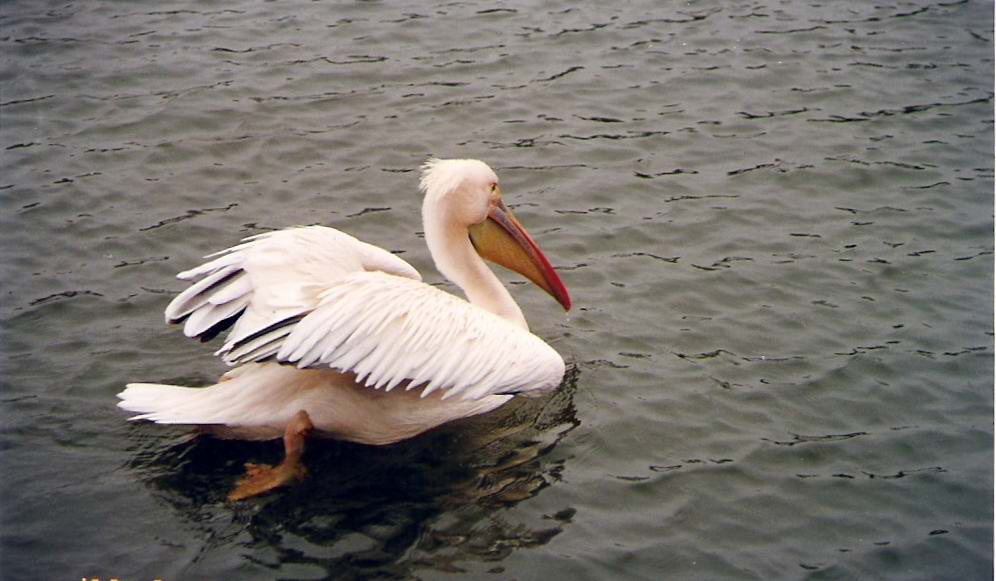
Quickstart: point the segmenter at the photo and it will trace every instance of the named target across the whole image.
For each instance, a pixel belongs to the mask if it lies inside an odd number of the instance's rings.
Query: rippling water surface
[[[316,579],[471,578],[520,579],[989,578],[993,562],[993,5],[985,1],[498,3],[470,2],[6,2],[0,9],[0,235],[2,350],[0,573],[4,579]],[[559,392],[383,449],[325,441],[308,449],[309,482],[256,501],[230,505],[223,498],[245,461],[275,461],[280,445],[194,439],[182,428],[128,424],[113,397],[130,380],[206,385],[223,370],[210,351],[162,324],[161,310],[182,285],[172,275],[242,237],[295,224],[329,224],[396,252],[439,282],[420,236],[416,167],[429,155],[483,158],[498,170],[509,202],[559,269],[577,304],[566,317],[542,292],[506,275],[535,330],[566,356],[573,368]]]

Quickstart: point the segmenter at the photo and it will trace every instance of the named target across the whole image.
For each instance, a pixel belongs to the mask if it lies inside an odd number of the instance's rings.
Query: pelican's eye
[[[501,196],[501,192],[499,187],[497,183],[493,182],[490,185],[489,201],[492,206],[496,204],[500,200]]]

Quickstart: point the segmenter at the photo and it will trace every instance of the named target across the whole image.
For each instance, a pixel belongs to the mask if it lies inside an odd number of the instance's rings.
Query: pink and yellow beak
[[[571,299],[566,288],[560,278],[536,243],[503,202],[496,191],[488,216],[482,223],[469,227],[470,238],[476,250],[483,258],[519,273],[544,290],[559,302],[566,311],[571,309]]]

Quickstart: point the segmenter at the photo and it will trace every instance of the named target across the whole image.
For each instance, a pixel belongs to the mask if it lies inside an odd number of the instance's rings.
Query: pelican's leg
[[[237,483],[235,488],[228,496],[228,501],[236,501],[262,494],[304,478],[306,470],[301,460],[304,452],[305,437],[312,431],[313,426],[307,413],[303,409],[295,415],[287,426],[284,433],[285,459],[275,467],[246,463],[247,473]]]

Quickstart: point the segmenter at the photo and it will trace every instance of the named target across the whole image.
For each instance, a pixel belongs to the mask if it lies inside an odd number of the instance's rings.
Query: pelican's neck
[[[426,242],[437,268],[443,275],[462,289],[470,303],[495,314],[528,330],[528,325],[519,307],[505,287],[477,253],[470,241],[467,228],[448,223],[444,216],[423,211],[423,218]]]

